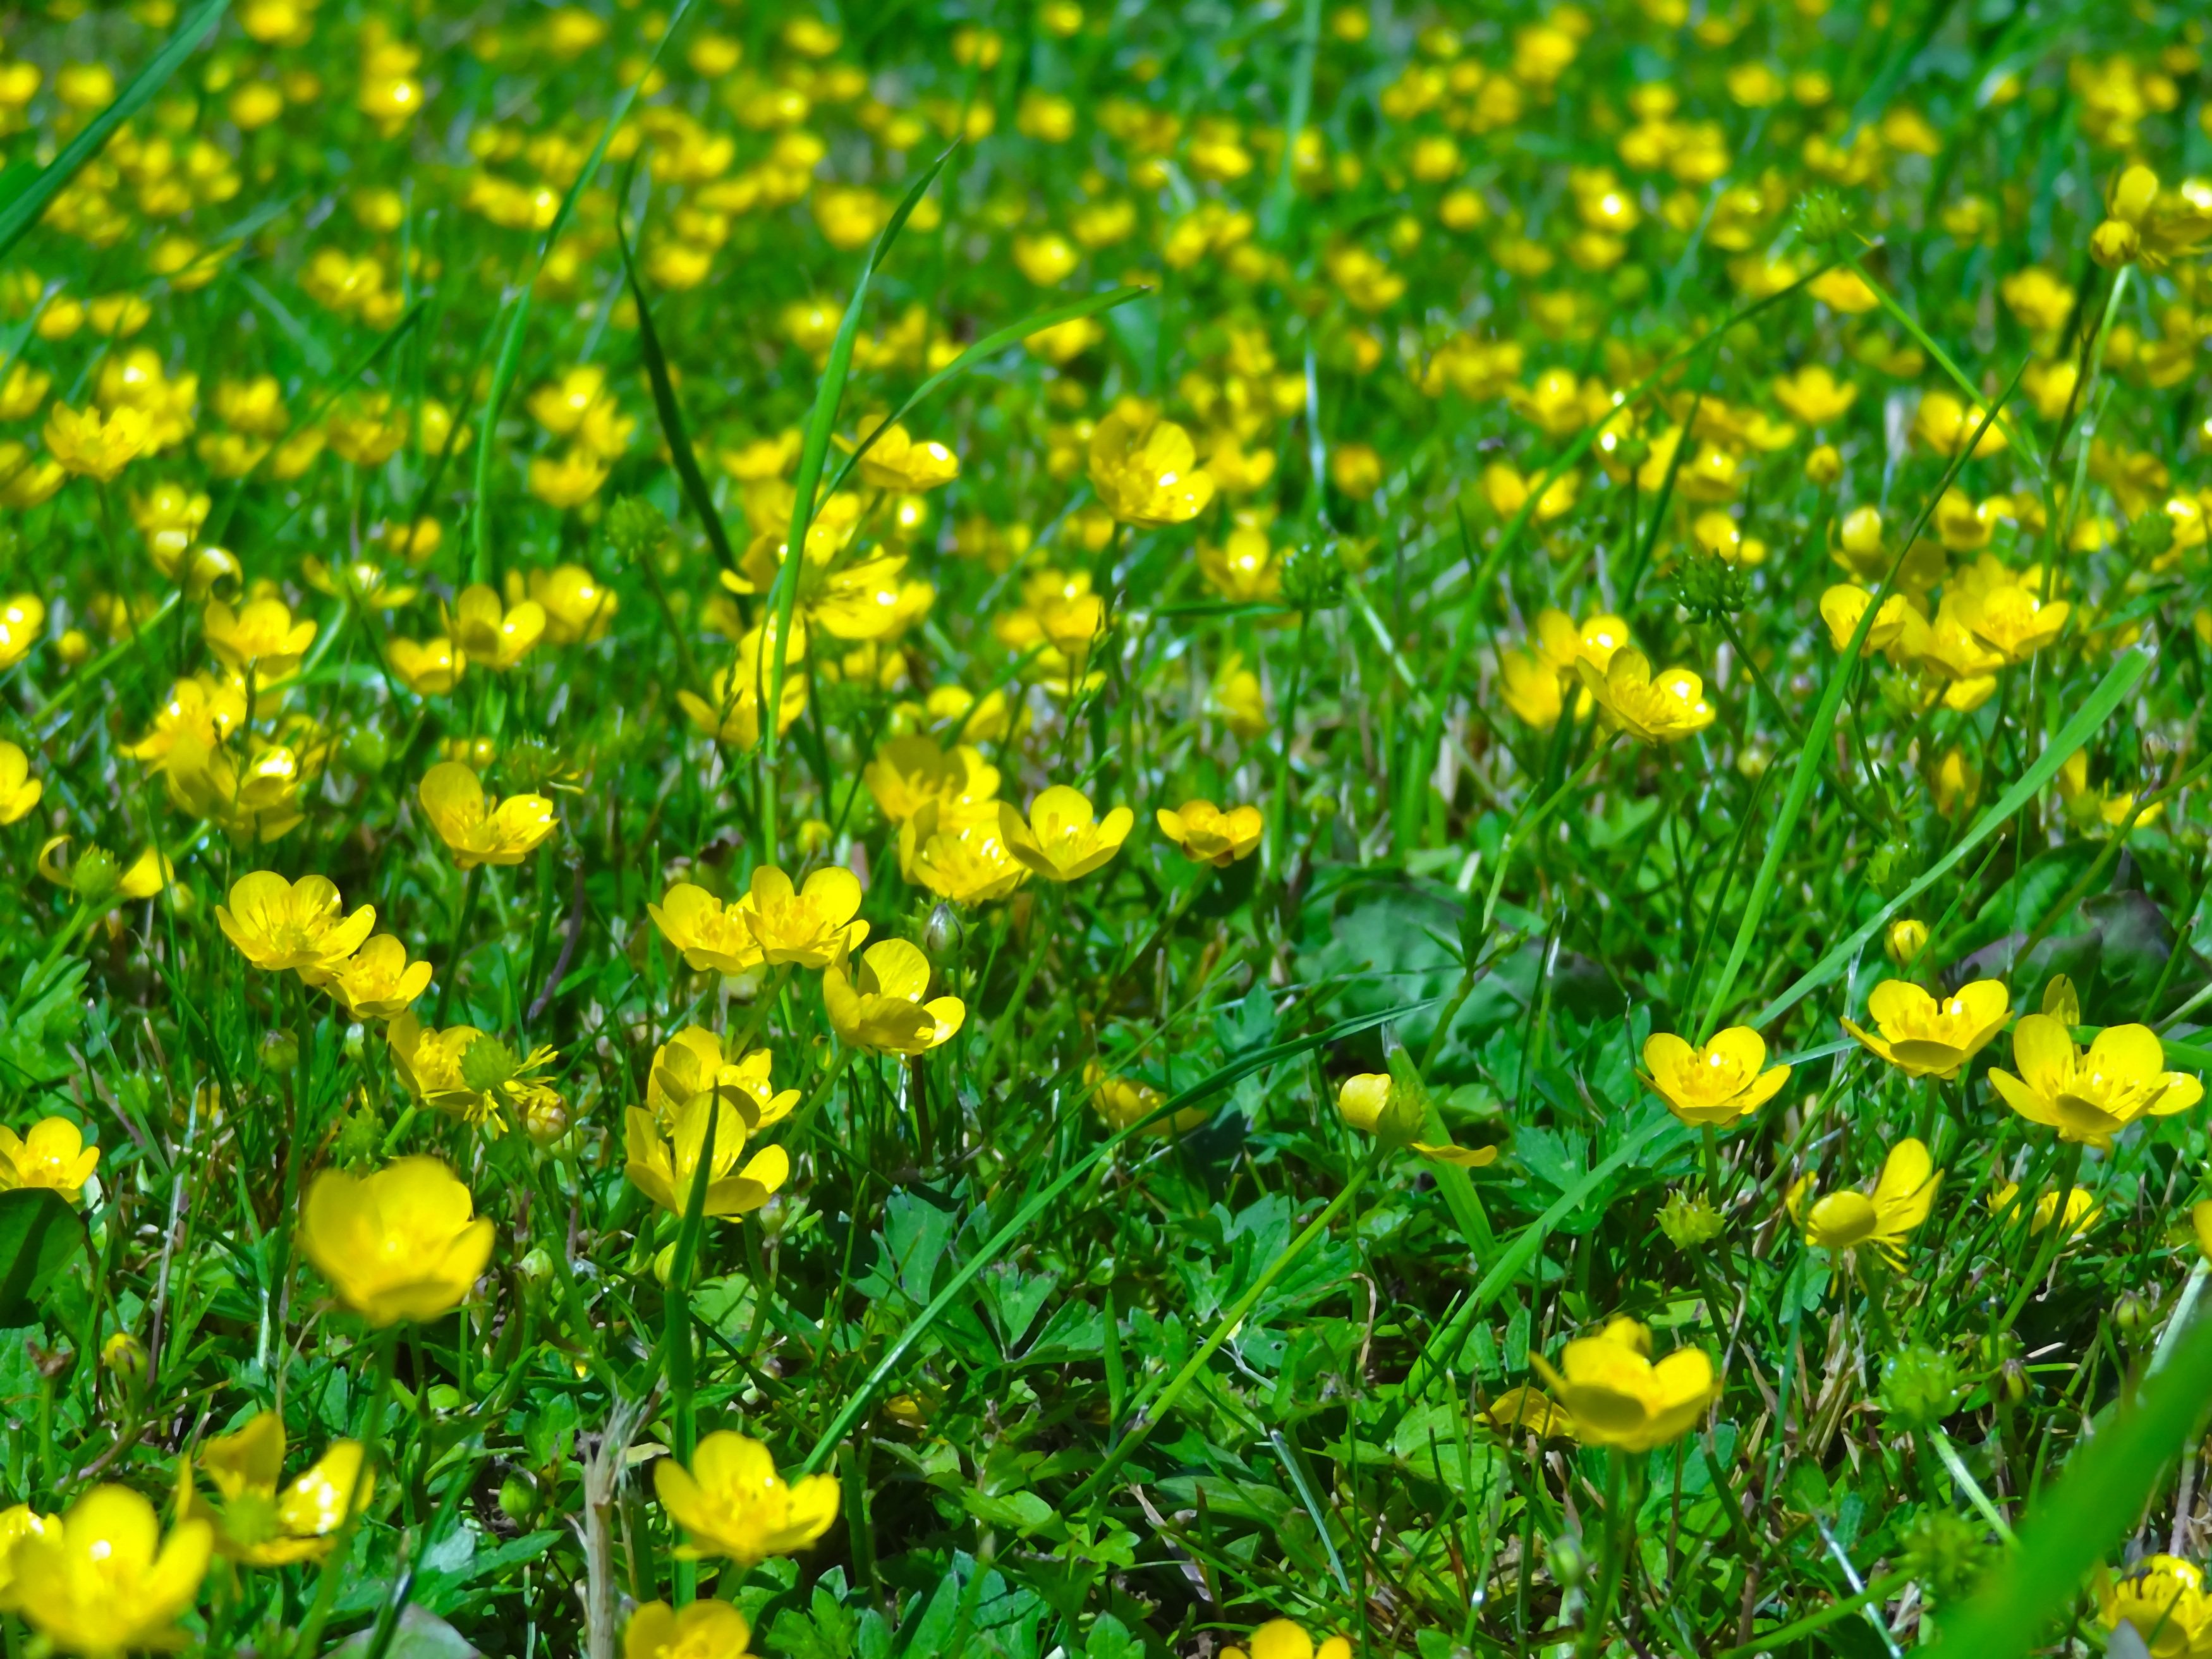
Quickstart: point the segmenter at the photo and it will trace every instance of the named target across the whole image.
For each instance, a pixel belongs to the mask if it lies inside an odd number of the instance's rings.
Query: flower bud
[[[263,1036],[259,1049],[260,1060],[264,1070],[276,1073],[289,1073],[297,1066],[300,1050],[299,1040],[288,1028],[272,1028]]]
[[[1547,1555],[1553,1577],[1563,1591],[1570,1591],[1580,1586],[1588,1577],[1589,1561],[1580,1539],[1572,1534],[1564,1534],[1550,1540]]]
[[[1816,447],[1808,456],[1804,467],[1804,475],[1808,482],[1823,488],[1832,487],[1841,479],[1844,464],[1838,450],[1832,444],[1822,444]]]
[[[518,1527],[527,1528],[538,1512],[541,1498],[539,1483],[529,1471],[517,1468],[510,1471],[502,1481],[499,1492],[499,1506],[505,1516]]]
[[[516,1264],[517,1273],[526,1285],[533,1287],[541,1287],[551,1282],[556,1270],[555,1261],[550,1253],[541,1246],[534,1246],[523,1255]]]
[[[1884,952],[1893,964],[1901,969],[1908,967],[1917,958],[1928,943],[1929,931],[1927,925],[1918,919],[1905,917],[1893,921],[1885,933]]]
[[[933,908],[924,930],[924,950],[933,961],[941,963],[957,957],[964,945],[964,932],[957,913],[948,902],[940,902]]]
[[[2132,263],[2140,251],[2140,234],[2135,226],[2121,220],[2109,219],[2100,223],[2093,233],[2090,242],[2092,258],[2100,264],[2108,269],[2116,269]]]
[[[2136,1291],[2130,1291],[2120,1295],[2113,1307],[2113,1319],[2116,1328],[2130,1342],[2145,1332],[2154,1318],[2154,1310],[2148,1300]]]
[[[149,1355],[143,1343],[128,1331],[118,1331],[107,1339],[101,1349],[102,1363],[112,1372],[134,1382],[143,1378],[148,1369]]]

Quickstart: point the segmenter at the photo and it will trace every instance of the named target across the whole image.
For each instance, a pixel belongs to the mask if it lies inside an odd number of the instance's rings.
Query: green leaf
[[[51,1188],[22,1188],[0,1193],[0,1329],[18,1328],[37,1322],[55,1279],[85,1245],[83,1223],[65,1200]]]
[[[108,106],[97,116],[30,183],[0,208],[0,258],[3,258],[40,218],[53,198],[104,146],[118,128],[152,99],[228,9],[228,0],[204,0]]]

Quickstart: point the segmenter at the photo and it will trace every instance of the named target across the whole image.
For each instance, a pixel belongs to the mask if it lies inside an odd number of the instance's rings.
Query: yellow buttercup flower
[[[1133,813],[1126,806],[1114,808],[1100,821],[1089,798],[1068,786],[1052,786],[1034,797],[1027,820],[1009,803],[1000,804],[999,830],[1007,852],[1028,870],[1056,882],[1071,882],[1101,867],[1115,855],[1133,824]]]
[[[886,818],[902,826],[927,805],[936,807],[939,828],[960,828],[972,823],[996,823],[996,799],[1000,780],[1000,769],[987,763],[980,750],[964,742],[948,751],[926,735],[910,734],[892,738],[879,749],[863,770],[862,780]]]
[[[13,1613],[19,1609],[19,1590],[14,1566],[14,1553],[17,1546],[26,1538],[35,1536],[59,1538],[63,1522],[58,1515],[41,1515],[27,1504],[18,1504],[0,1511],[0,1613]]]
[[[519,864],[557,831],[559,824],[551,800],[534,793],[515,794],[495,804],[488,797],[476,772],[465,764],[447,760],[433,767],[418,785],[417,798],[430,824],[463,871],[484,864],[510,867]]]
[[[319,1461],[279,1491],[287,1441],[280,1413],[258,1412],[239,1430],[206,1443],[198,1460],[225,1500],[214,1519],[216,1548],[226,1557],[260,1566],[278,1566],[325,1558],[336,1542],[335,1534],[356,1505],[365,1505],[374,1489],[374,1474],[365,1474],[363,1447],[349,1438],[332,1442]],[[179,1522],[206,1512],[208,1507],[195,1491],[190,1462],[179,1474],[177,1510]]]
[[[1885,933],[1884,953],[1894,966],[1905,969],[1917,960],[1928,944],[1929,934],[1927,923],[1916,918],[1899,918],[1890,923]]]
[[[769,678],[761,663],[767,624],[748,630],[738,641],[733,663],[711,675],[706,698],[687,690],[678,690],[677,702],[701,733],[742,749],[750,749],[761,741],[761,706]],[[805,710],[808,699],[808,682],[805,674],[787,672],[776,691],[778,733],[787,731]],[[805,662],[806,652],[806,629],[795,617],[785,652],[787,666]]]
[[[0,671],[13,667],[25,657],[39,639],[46,620],[46,605],[33,594],[19,593],[0,604]]]
[[[1556,1369],[1538,1353],[1530,1358],[1584,1443],[1639,1454],[1673,1442],[1692,1427],[1720,1395],[1722,1386],[1706,1352],[1697,1347],[1678,1349],[1654,1364],[1650,1358],[1650,1333],[1644,1325],[1626,1317],[1615,1317],[1599,1335],[1569,1341]]]
[[[497,1133],[504,1126],[504,1109],[512,1106],[526,1121],[542,1120],[547,1112],[565,1109],[554,1091],[537,1077],[557,1058],[554,1050],[542,1046],[521,1055],[474,1027],[456,1024],[440,1031],[425,1027],[411,1011],[403,1010],[392,1017],[385,1036],[396,1071],[408,1092],[428,1106]]]
[[[1810,427],[1823,427],[1840,419],[1850,409],[1858,396],[1859,387],[1848,382],[1838,382],[1826,367],[1812,363],[1797,371],[1796,374],[1778,379],[1771,385],[1776,399],[1791,416]]]
[[[787,1182],[790,1170],[788,1156],[781,1146],[766,1146],[740,1167],[749,1133],[745,1115],[716,1092],[702,1092],[675,1110],[670,1131],[665,1135],[654,1111],[635,1106],[626,1110],[627,1153],[625,1172],[630,1182],[663,1208],[677,1215],[684,1214],[700,1167],[710,1114],[715,1129],[713,1158],[707,1170],[702,1214],[724,1218],[756,1211]]]
[[[9,1555],[18,1610],[36,1632],[65,1650],[95,1656],[117,1655],[129,1649],[167,1647],[183,1643],[175,1621],[195,1601],[214,1547],[210,1527],[204,1520],[180,1521],[163,1540],[155,1510],[146,1498],[129,1487],[101,1484],[77,1500],[56,1526],[25,1534]]]
[[[1341,1635],[1330,1635],[1317,1644],[1305,1630],[1291,1620],[1278,1618],[1255,1628],[1246,1648],[1231,1644],[1222,1650],[1222,1659],[1352,1659],[1352,1647],[1348,1638]]]
[[[726,1057],[721,1038],[702,1026],[685,1026],[656,1050],[647,1081],[647,1103],[664,1129],[672,1126],[678,1113],[696,1097],[709,1091],[740,1114],[750,1133],[784,1119],[799,1102],[798,1090],[775,1091],[772,1079],[772,1054],[765,1048],[753,1049],[733,1060]]]
[[[1919,985],[1892,979],[1875,987],[1869,997],[1869,1014],[1881,1033],[1876,1037],[1847,1018],[1841,1022],[1844,1030],[1863,1045],[1910,1076],[1934,1076],[1948,1081],[2001,1030],[2011,1016],[2008,992],[2000,981],[1972,981],[1940,1003]]]
[[[771,964],[793,963],[809,968],[825,968],[859,947],[869,932],[869,923],[854,920],[863,896],[860,879],[842,866],[830,865],[813,871],[796,890],[787,874],[772,865],[755,869],[747,895],[730,908],[741,915],[757,945],[757,960]]]
[[[392,935],[376,935],[368,939],[358,951],[330,970],[323,988],[357,1018],[392,1018],[404,1012],[427,988],[435,971],[428,961],[409,962],[404,944]]]
[[[812,1544],[825,1533],[839,1514],[839,1482],[833,1477],[814,1474],[788,1484],[778,1476],[767,1446],[734,1432],[721,1431],[701,1439],[688,1469],[671,1456],[654,1464],[655,1491],[672,1519],[691,1536],[674,1552],[680,1559],[726,1558],[743,1569],[772,1556],[793,1553]]]
[[[931,978],[931,966],[923,951],[906,940],[879,941],[862,953],[857,975],[849,977],[843,963],[832,963],[824,972],[823,999],[833,1028],[846,1044],[873,1052],[919,1054],[944,1044],[961,1029],[967,1010],[960,999],[947,994],[924,1001]]]
[[[374,907],[363,905],[347,916],[337,889],[327,878],[313,874],[294,883],[265,870],[240,878],[230,889],[228,905],[216,908],[216,920],[225,934],[252,964],[265,971],[297,970],[312,983],[318,983],[361,946],[374,927]]]
[[[1611,725],[1647,744],[1680,740],[1712,724],[1716,713],[1704,697],[1701,678],[1691,671],[1675,668],[1653,677],[1648,659],[1632,647],[1621,647],[1601,672],[1586,658],[1577,661],[1577,673]]]
[[[510,607],[503,606],[496,592],[485,584],[477,584],[464,589],[447,618],[446,635],[469,661],[501,672],[513,668],[529,653],[546,631],[547,619],[543,605],[526,599]]]
[[[20,1139],[13,1130],[0,1126],[0,1189],[46,1188],[75,1203],[100,1162],[100,1149],[85,1146],[79,1127],[66,1118],[49,1115],[34,1125]]]
[[[931,490],[951,482],[959,474],[959,458],[941,441],[915,441],[902,426],[895,424],[882,429],[866,452],[860,456],[856,470],[863,481],[880,489],[905,493]]]
[[[1902,1239],[1927,1219],[1942,1174],[1934,1170],[1928,1147],[1917,1139],[1907,1138],[1893,1146],[1871,1195],[1850,1188],[1821,1195],[1806,1204],[1812,1177],[1802,1179],[1789,1193],[1786,1205],[1792,1218],[1804,1226],[1807,1243],[1840,1253],[1870,1243],[1895,1266],[1902,1266]]]
[[[1707,1044],[1698,1048],[1673,1033],[1653,1033],[1643,1045],[1643,1059],[1649,1075],[1644,1079],[1681,1121],[1694,1126],[1726,1127],[1749,1115],[1784,1086],[1792,1073],[1789,1066],[1765,1066],[1766,1046],[1759,1033],[1748,1027],[1740,1026],[1720,1030]]]
[[[2059,1193],[2055,1189],[2041,1194],[2027,1218],[2031,1236],[2042,1234],[2057,1219],[2069,1239],[2088,1231],[2103,1212],[2089,1189],[2074,1186],[2066,1192],[2063,1219],[2059,1213]],[[2008,1217],[2014,1225],[2021,1219],[2018,1183],[2007,1182],[1990,1194],[1988,1202],[1993,1213]]]
[[[1093,1107],[1113,1131],[1127,1129],[1146,1119],[1165,1103],[1167,1097],[1159,1089],[1137,1079],[1109,1073],[1095,1060],[1085,1063],[1085,1078]],[[1207,1122],[1212,1112],[1204,1106],[1184,1107],[1152,1124],[1147,1133],[1163,1136],[1186,1133]]]
[[[712,1598],[692,1602],[679,1611],[659,1601],[641,1604],[631,1616],[624,1633],[623,1659],[749,1659],[750,1627],[737,1608],[726,1601]]]
[[[927,808],[902,826],[900,842],[902,865],[913,879],[941,898],[961,905],[988,902],[1005,898],[1028,879],[1030,872],[1011,852],[995,821],[942,832],[936,828],[936,814]]]
[[[1116,520],[1140,528],[1163,528],[1194,519],[1212,500],[1216,490],[1211,476],[1198,466],[1194,443],[1186,429],[1170,421],[1139,419],[1118,410],[1100,422],[1091,435],[1089,452],[1089,473],[1099,501]]]
[[[1421,1115],[1401,1092],[1389,1073],[1361,1073],[1346,1077],[1339,1086],[1336,1103],[1340,1115],[1351,1127],[1395,1146],[1403,1146],[1425,1159],[1464,1169],[1486,1167],[1498,1160],[1498,1150],[1495,1146],[1469,1149],[1449,1142],[1434,1143],[1419,1139]]]
[[[72,863],[64,857],[72,836],[58,835],[48,838],[40,848],[35,866],[40,877],[74,893],[81,903],[94,905],[147,899],[161,891],[173,878],[173,866],[151,847],[144,848],[127,867],[106,849],[94,845]]]
[[[465,1301],[489,1260],[495,1240],[491,1219],[475,1217],[470,1189],[438,1158],[404,1158],[363,1178],[331,1170],[318,1175],[302,1205],[300,1235],[302,1249],[345,1304],[378,1326],[439,1318]]]
[[[1992,1087],[2012,1109],[2028,1121],[2055,1128],[2061,1139],[2109,1150],[2113,1136],[2142,1117],[2171,1115],[2200,1104],[2204,1092],[2197,1078],[2166,1070],[2162,1044],[2149,1027],[2137,1024],[2107,1027],[2095,1037],[2086,1054],[2077,1047],[2066,1024],[2044,1013],[2023,1015],[2014,1032],[2013,1052],[2019,1075],[1992,1066],[1989,1074]]]
[[[449,639],[440,637],[420,642],[403,636],[392,639],[387,647],[390,669],[407,690],[419,696],[440,696],[450,692],[464,676],[467,660]]]
[[[532,570],[528,578],[528,599],[538,605],[545,617],[544,638],[555,645],[592,642],[606,636],[618,609],[618,597],[601,585],[589,570],[575,563],[563,563],[550,570]]]
[[[281,598],[254,600],[238,611],[219,600],[210,602],[203,614],[203,634],[209,648],[224,665],[240,676],[250,676],[264,686],[280,681],[295,672],[319,629],[313,618],[294,622],[289,608]]]
[[[149,447],[152,436],[150,419],[143,410],[131,406],[118,407],[104,418],[97,409],[88,408],[81,412],[58,401],[50,410],[42,432],[48,453],[70,473],[108,483]]]
[[[2116,1580],[2101,1577],[2098,1588],[2100,1619],[2109,1631],[2129,1626],[2154,1659],[2201,1659],[2212,1650],[2212,1597],[2204,1591],[2202,1571],[2187,1559],[2162,1553],[2146,1556]]]
[[[1223,867],[1249,856],[1258,847],[1264,831],[1264,817],[1257,807],[1243,804],[1224,811],[1201,797],[1187,801],[1180,809],[1158,809],[1155,818],[1161,831],[1192,860]]]

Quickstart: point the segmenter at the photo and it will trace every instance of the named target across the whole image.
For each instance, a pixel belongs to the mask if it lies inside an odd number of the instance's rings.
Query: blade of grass
[[[661,430],[670,447],[672,461],[684,490],[717,558],[726,571],[735,572],[738,566],[720,513],[699,466],[688,434],[647,297],[637,277],[629,243],[618,211],[615,216],[615,230],[627,285],[637,310],[640,344]]]
[[[0,259],[3,259],[41,216],[54,198],[105,146],[118,127],[155,95],[227,10],[229,0],[203,0],[112,101],[88,124],[19,194],[0,209]]]
[[[2132,1405],[2124,1406],[2112,1423],[2077,1451],[2020,1528],[2020,1544],[1958,1615],[1943,1621],[1932,1652],[1956,1659],[2010,1659],[2032,1652],[2076,1595],[2083,1581],[2131,1529],[2166,1472],[2201,1424],[2212,1394],[2212,1320],[2201,1320],[2179,1340],[2165,1369],[2146,1381]]]
[[[565,230],[581,195],[596,177],[609,147],[667,44],[685,21],[695,0],[679,0],[638,75],[619,94],[585,164],[562,198],[531,261],[527,277],[519,290],[479,419],[471,518],[471,581],[479,583],[489,580],[491,564],[489,524],[492,464],[500,410],[520,370],[522,347],[531,313],[535,284],[547,257]]]
[[[924,1334],[964,1294],[969,1284],[994,1261],[998,1260],[1045,1210],[1130,1140],[1187,1108],[1220,1095],[1246,1076],[1431,1006],[1433,1002],[1421,1002],[1348,1018],[1306,1036],[1246,1053],[1164,1102],[1148,1115],[1105,1139],[1028,1200],[951,1277],[901,1334],[840,1408],[805,1460],[803,1472],[813,1472],[854,1425]]]
[[[1953,457],[1941,482],[1928,497],[1871,600],[1866,605],[1850,639],[1831,667],[1820,701],[1799,750],[1796,766],[1753,883],[1734,944],[1715,985],[1700,1025],[1700,1042],[1711,1038],[1774,894],[1782,860],[1794,845],[1794,831],[1823,768],[1824,755],[1851,683],[1860,665],[1862,650],[1881,609],[1893,592],[1899,573],[1935,509],[2002,405],[2002,398],[1985,413],[1970,441]],[[2008,398],[2020,379],[2016,371]]]

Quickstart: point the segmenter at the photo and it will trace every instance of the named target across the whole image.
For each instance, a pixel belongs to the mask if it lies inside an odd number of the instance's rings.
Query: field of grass
[[[2166,0],[977,0],[394,4],[388,0],[36,0],[0,26],[0,1654],[638,1659],[1476,1659],[2212,1657],[2212,1307],[2207,660],[2212,651],[2212,82],[2202,9]]]

